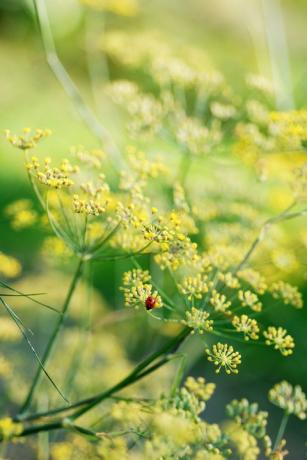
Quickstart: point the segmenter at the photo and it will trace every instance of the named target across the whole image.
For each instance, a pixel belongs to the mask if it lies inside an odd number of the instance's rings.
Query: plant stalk
[[[276,438],[273,449],[273,453],[277,449],[284,435],[287,424],[288,423],[289,415],[287,412],[284,412],[280,425]]]
[[[83,264],[84,262],[82,258],[80,258],[75,273],[73,277],[62,308],[61,315],[58,316],[55,326],[45,349],[43,356],[41,360],[43,366],[45,367],[51,355],[66,316],[69,305],[78,282],[82,273]],[[27,410],[31,403],[36,390],[40,382],[42,375],[42,367],[38,367],[36,373],[34,377],[29,391],[19,413],[22,414]]]
[[[172,356],[167,353],[176,351],[179,346],[190,333],[190,328],[184,328],[175,337],[171,339],[162,347],[158,351],[151,354],[135,367],[135,369],[125,378],[111,388],[91,397],[79,401],[68,406],[49,410],[49,411],[26,415],[20,414],[15,417],[14,421],[29,421],[51,416],[77,409],[79,409],[68,418],[74,419],[78,418],[86,412],[90,410],[101,402],[124,388],[132,384],[138,380],[144,377],[163,365],[171,359]],[[163,357],[156,363],[151,364],[161,356]]]

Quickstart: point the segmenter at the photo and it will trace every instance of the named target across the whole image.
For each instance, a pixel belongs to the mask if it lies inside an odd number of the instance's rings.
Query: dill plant
[[[285,381],[276,384],[269,392],[269,400],[284,412],[276,438],[272,439],[267,429],[269,414],[246,399],[231,401],[226,407],[227,422],[218,424],[206,421],[205,408],[215,391],[215,385],[201,376],[183,378],[190,361],[183,345],[194,336],[199,336],[200,355],[214,366],[216,373],[224,372],[232,379],[245,365],[244,350],[247,345],[271,347],[288,360],[295,347],[295,334],[277,323],[267,324],[266,310],[276,308],[303,309],[303,298],[297,287],[289,283],[283,259],[298,261],[301,254],[278,248],[285,235],[278,224],[306,216],[307,176],[302,154],[289,174],[287,204],[271,216],[267,207],[259,205],[255,195],[262,186],[256,179],[264,180],[275,153],[305,152],[306,111],[276,112],[273,108],[273,89],[268,81],[255,74],[245,78],[252,98],[238,98],[221,73],[202,65],[202,52],[197,50],[180,52],[149,31],[128,36],[134,45],[127,49],[125,32],[110,30],[100,48],[111,65],[115,60],[124,74],[134,70],[135,80],[110,80],[106,85],[106,93],[127,115],[127,145],[119,147],[85,102],[57,55],[44,1],[35,0],[35,8],[48,63],[65,90],[72,99],[80,115],[102,144],[101,148],[72,147],[68,155],[55,165],[51,157],[40,158],[35,151],[38,144],[47,150],[50,130],[25,128],[21,134],[5,133],[8,142],[24,155],[26,172],[40,208],[25,200],[9,203],[5,211],[13,229],[20,231],[34,225],[43,225],[47,234],[42,249],[45,257],[53,257],[60,263],[75,263],[75,268],[62,307],[46,305],[36,298],[36,293],[26,293],[2,281],[1,303],[22,333],[38,363],[36,372],[16,414],[0,419],[1,442],[25,439],[32,434],[64,430],[65,437],[51,446],[53,460],[72,458],[115,459],[223,459],[234,455],[245,460],[258,458],[261,452],[269,459],[283,459],[287,454],[284,432],[290,415],[306,419],[307,402],[304,390]],[[78,348],[79,336],[63,324],[70,316],[76,294],[88,267],[114,261],[129,264],[129,269],[122,270],[122,281],[118,287],[122,305],[132,317],[145,316],[170,335],[159,348],[152,350],[137,364],[133,364],[116,344],[116,334],[108,333],[103,343],[103,330],[96,310],[89,353],[82,362],[95,378],[98,388],[85,398],[82,371],[74,361],[69,401],[59,380],[69,364],[63,356],[57,340]],[[53,310],[56,319],[40,358],[21,321],[7,299],[10,294]],[[115,2],[84,1],[88,5],[129,16],[135,14],[138,5],[133,1]],[[3,254],[0,272],[2,278],[19,275],[20,263]],[[103,388],[99,372],[114,373],[114,359],[127,371],[110,385]],[[38,402],[43,374],[51,384],[46,390],[52,403],[50,408],[39,410]],[[231,163],[231,173],[242,181],[242,189],[220,169],[226,157]],[[156,395],[151,388],[165,368],[165,384]],[[1,338],[7,341],[16,339],[9,322]],[[209,167],[214,179],[204,184],[203,171]],[[142,87],[139,76],[145,73],[151,84],[149,88]],[[0,359],[0,374],[10,365]],[[102,359],[107,363],[94,370],[96,360]],[[107,351],[106,343],[113,343],[115,351]],[[263,267],[260,261],[265,257],[271,262]],[[163,149],[155,143],[158,137],[163,143]]]

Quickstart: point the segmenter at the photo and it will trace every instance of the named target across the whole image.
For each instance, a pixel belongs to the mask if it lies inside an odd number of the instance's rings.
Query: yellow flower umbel
[[[198,299],[202,299],[203,295],[208,292],[210,287],[212,286],[212,282],[208,282],[208,276],[206,275],[197,274],[197,275],[193,277],[191,276],[185,277],[179,285],[179,289],[181,293],[187,296],[188,300],[193,301],[191,300]]]
[[[248,291],[239,290],[238,297],[241,302],[242,306],[251,308],[253,311],[260,312],[262,309],[262,304],[259,300],[257,295],[248,290]]]
[[[250,284],[255,291],[259,294],[264,294],[267,289],[267,283],[265,282],[265,278],[257,271],[251,268],[245,268],[247,269],[240,270],[238,273],[238,277],[243,280]]]
[[[287,330],[281,327],[275,328],[277,327],[270,326],[267,330],[262,333],[266,339],[266,345],[273,345],[275,349],[280,351],[282,355],[287,356],[292,354],[295,346],[293,338],[287,332]]]
[[[210,315],[209,314],[208,312],[192,307],[191,311],[186,311],[186,319],[181,322],[192,329],[192,333],[193,335],[196,331],[200,334],[202,334],[206,331],[211,331],[213,328],[213,320],[208,319]]]
[[[239,400],[234,400],[226,406],[226,411],[227,415],[231,418],[237,423],[245,430],[252,435],[259,439],[263,438],[266,433],[266,429],[268,414],[267,412],[259,410],[258,403],[250,403],[246,398]]]
[[[208,357],[209,361],[214,363],[217,368],[215,373],[219,373],[221,369],[224,369],[227,374],[235,373],[236,375],[238,372],[237,366],[241,364],[241,357],[240,353],[235,351],[233,347],[226,344],[218,343],[215,346],[214,344],[211,351],[208,347],[205,351]]]
[[[223,282],[228,288],[234,289],[238,289],[240,286],[239,279],[230,272],[222,273],[221,271],[218,276],[219,280]]]
[[[35,148],[42,139],[51,135],[51,130],[47,129],[37,129],[34,131],[31,130],[31,128],[24,128],[22,134],[12,134],[10,130],[6,129],[5,134],[7,139],[13,146],[22,150],[29,150]]]
[[[291,284],[284,282],[280,280],[272,284],[270,288],[273,297],[277,299],[281,299],[287,306],[289,304],[296,308],[303,308],[303,299],[302,295],[298,290],[296,286],[292,286]]]
[[[259,334],[259,327],[256,320],[250,318],[246,315],[244,314],[239,317],[240,316],[234,316],[232,320],[232,323],[235,328],[237,332],[242,332],[244,335],[245,340],[249,340],[250,338],[256,341],[259,337],[258,332]]]
[[[73,211],[77,214],[83,214],[87,215],[98,216],[105,213],[106,211],[106,205],[99,202],[99,201],[92,199],[88,200],[80,199],[78,194],[73,195]]]
[[[213,383],[206,383],[206,380],[202,377],[198,377],[196,380],[194,377],[188,376],[184,384],[185,388],[191,393],[195,395],[198,399],[205,401],[209,400],[212,396],[215,390],[216,385]]]
[[[284,410],[288,414],[292,414],[302,420],[305,420],[307,415],[307,400],[305,394],[300,386],[293,386],[286,381],[282,381],[274,386],[269,392],[269,400],[275,405],[279,407]]]
[[[28,162],[26,166],[28,170],[32,177],[36,178],[40,183],[52,188],[58,189],[71,187],[74,183],[72,179],[70,178],[71,174],[78,172],[78,168],[76,166],[72,166],[67,159],[63,159],[59,167],[51,167],[51,158],[45,158],[44,163],[44,167],[41,168],[40,162],[37,157],[32,157],[30,162]]]
[[[130,271],[125,273],[123,277],[123,285],[120,289],[124,294],[125,307],[133,307],[137,309],[141,306],[149,310],[155,308],[159,308],[163,306],[162,300],[157,291],[153,290],[152,284],[149,284],[150,278],[149,272],[139,269],[134,269]]]
[[[226,296],[214,290],[212,293],[210,300],[210,303],[213,307],[216,313],[217,312],[229,313],[227,310],[231,307],[231,302],[227,300]]]

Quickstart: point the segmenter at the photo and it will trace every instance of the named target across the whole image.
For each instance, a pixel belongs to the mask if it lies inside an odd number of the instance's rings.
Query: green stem
[[[170,355],[165,356],[156,363],[149,367],[148,366],[161,356],[173,351],[174,352],[189,334],[191,330],[188,328],[183,328],[178,335],[171,339],[162,347],[158,351],[153,353],[136,366],[134,370],[129,375],[114,386],[96,395],[77,402],[68,406],[34,414],[26,415],[21,414],[15,417],[15,421],[27,421],[36,420],[44,417],[48,417],[75,409],[76,408],[82,408],[82,414],[80,410],[74,413],[72,417],[76,418],[91,409],[105,399],[109,397],[126,387],[149,374],[170,360]]]
[[[306,209],[296,212],[288,212],[297,204],[295,200],[294,202],[289,205],[286,209],[277,215],[265,221],[260,230],[258,235],[252,243],[250,247],[245,254],[243,258],[236,268],[234,273],[237,273],[245,265],[252,255],[259,244],[262,242],[272,225],[284,220],[288,220],[306,215],[307,211]]]
[[[273,449],[273,452],[277,449],[284,435],[287,424],[288,423],[289,415],[287,412],[284,412],[280,425],[276,438]]]
[[[77,86],[72,79],[64,66],[58,56],[49,20],[48,13],[45,2],[45,0],[33,0],[34,9],[38,24],[45,53],[47,62],[51,70],[61,85],[68,96],[72,101],[80,118],[99,140],[106,144],[113,157],[113,162],[114,166],[123,164],[123,158],[110,133],[100,122],[90,108],[88,107]]]
[[[178,177],[178,179],[181,185],[184,187],[186,182],[187,176],[188,175],[191,164],[191,155],[185,152],[183,152],[179,166]]]
[[[45,351],[41,360],[44,367],[45,367],[51,355],[52,351],[54,347],[60,331],[64,322],[69,305],[74,292],[81,275],[84,261],[81,257],[78,263],[75,273],[72,280],[65,300],[62,308],[61,315],[57,319],[55,326],[47,344]],[[22,407],[20,411],[21,414],[27,410],[31,403],[36,389],[40,382],[42,375],[42,368],[38,367],[29,391]]]

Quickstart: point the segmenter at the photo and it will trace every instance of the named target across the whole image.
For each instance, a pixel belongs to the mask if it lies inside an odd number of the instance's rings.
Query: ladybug
[[[152,310],[155,306],[157,302],[156,298],[152,296],[148,296],[146,300],[145,301],[145,305],[147,310]]]

